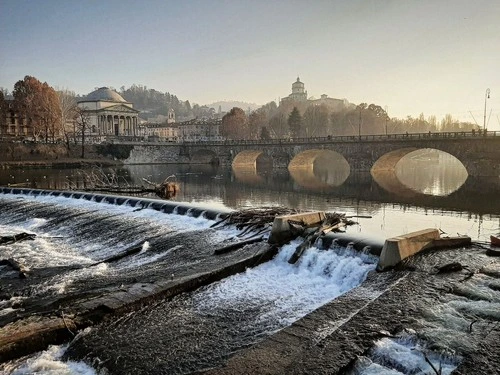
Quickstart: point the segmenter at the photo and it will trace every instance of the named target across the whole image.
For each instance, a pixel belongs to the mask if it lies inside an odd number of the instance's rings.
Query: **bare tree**
[[[76,136],[76,128],[77,106],[76,97],[75,93],[66,89],[62,89],[57,91],[58,98],[62,132],[68,149],[70,148],[70,134],[71,132],[75,144],[77,143]]]
[[[87,111],[83,108],[75,107],[75,114],[76,112],[75,120],[77,133],[81,135],[81,159],[85,158],[85,133],[89,130],[91,125],[90,122],[90,118]]]

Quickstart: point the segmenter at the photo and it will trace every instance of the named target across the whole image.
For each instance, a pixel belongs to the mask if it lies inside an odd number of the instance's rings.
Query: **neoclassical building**
[[[88,116],[90,135],[134,136],[138,135],[138,115],[139,111],[133,108],[133,104],[127,101],[115,91],[107,87],[101,87],[90,93],[85,98],[78,101],[78,107],[82,108]]]

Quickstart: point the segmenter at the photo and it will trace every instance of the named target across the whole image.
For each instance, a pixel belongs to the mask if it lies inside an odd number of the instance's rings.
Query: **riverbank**
[[[0,169],[8,169],[31,168],[51,168],[55,167],[60,168],[81,168],[93,166],[112,166],[123,165],[123,163],[119,161],[102,159],[90,159],[68,158],[61,158],[63,159],[51,160],[21,161],[14,161],[0,162]]]
[[[65,144],[22,143],[5,142],[0,142],[0,168],[3,169],[25,167],[48,167],[79,167],[93,165],[107,166],[123,164],[119,155],[114,155],[114,151],[103,145],[86,145],[83,159],[81,145],[70,145],[69,149]]]

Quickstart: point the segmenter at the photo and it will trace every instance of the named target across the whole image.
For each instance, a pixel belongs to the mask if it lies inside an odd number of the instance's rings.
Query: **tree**
[[[50,137],[53,143],[58,135],[59,136],[62,132],[61,113],[59,103],[59,99],[55,90],[46,83],[46,82],[42,84],[41,101],[41,110],[40,117],[43,124],[44,130],[45,140],[47,144]]]
[[[62,132],[64,136],[68,150],[70,146],[70,139],[69,134],[72,134],[75,145],[76,143],[76,123],[75,118],[77,115],[77,106],[76,97],[75,93],[66,89],[57,91],[60,112],[61,126]]]
[[[41,124],[39,120],[39,116],[41,112],[41,99],[42,85],[40,81],[33,77],[29,76],[25,76],[23,80],[19,80],[14,86],[14,90],[13,92],[15,109],[19,113],[21,117],[26,119],[27,124],[31,129],[36,141],[42,133],[43,129],[41,128]]]
[[[55,90],[46,83],[42,83],[34,77],[29,76],[25,76],[23,80],[16,82],[13,93],[16,110],[25,118],[27,119],[27,123],[31,128],[35,140],[39,137],[43,137],[47,143],[50,136],[53,140],[59,131],[60,119],[59,103]]]
[[[269,121],[269,128],[271,135],[275,138],[283,138],[289,134],[289,130],[286,115],[280,112],[277,112]]]
[[[7,107],[7,103],[6,103],[3,90],[0,90],[0,133],[1,135],[1,130],[6,124]]]
[[[262,128],[266,126],[267,124],[267,120],[265,112],[260,108],[260,109],[253,111],[249,116],[249,133],[250,139],[257,139]]]
[[[290,132],[291,137],[295,138],[300,136],[302,127],[302,117],[297,107],[294,107],[288,118],[288,124]]]
[[[81,159],[85,158],[85,133],[89,131],[91,126],[89,117],[88,112],[84,109],[76,106],[75,111],[76,115],[75,120],[77,132],[81,135]]]
[[[264,125],[261,129],[260,135],[260,139],[263,140],[267,140],[271,139],[271,136],[269,131],[267,127],[265,126]]]
[[[221,125],[220,130],[221,135],[229,139],[244,139],[248,138],[248,119],[244,111],[240,108],[234,106],[227,114],[223,116]]]
[[[304,126],[304,130],[302,135],[307,137],[316,136],[324,136],[328,135],[329,131],[329,116],[330,114],[327,106],[323,104],[321,105],[315,105],[308,107],[304,114],[303,122]]]

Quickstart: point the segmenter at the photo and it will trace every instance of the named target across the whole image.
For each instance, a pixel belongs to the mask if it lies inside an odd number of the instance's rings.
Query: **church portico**
[[[117,93],[109,88],[103,87],[91,93],[84,99],[78,102],[78,106],[83,109],[87,115],[89,124],[87,128],[89,135],[124,136],[138,136],[138,110],[134,109],[132,103],[127,102]]]

